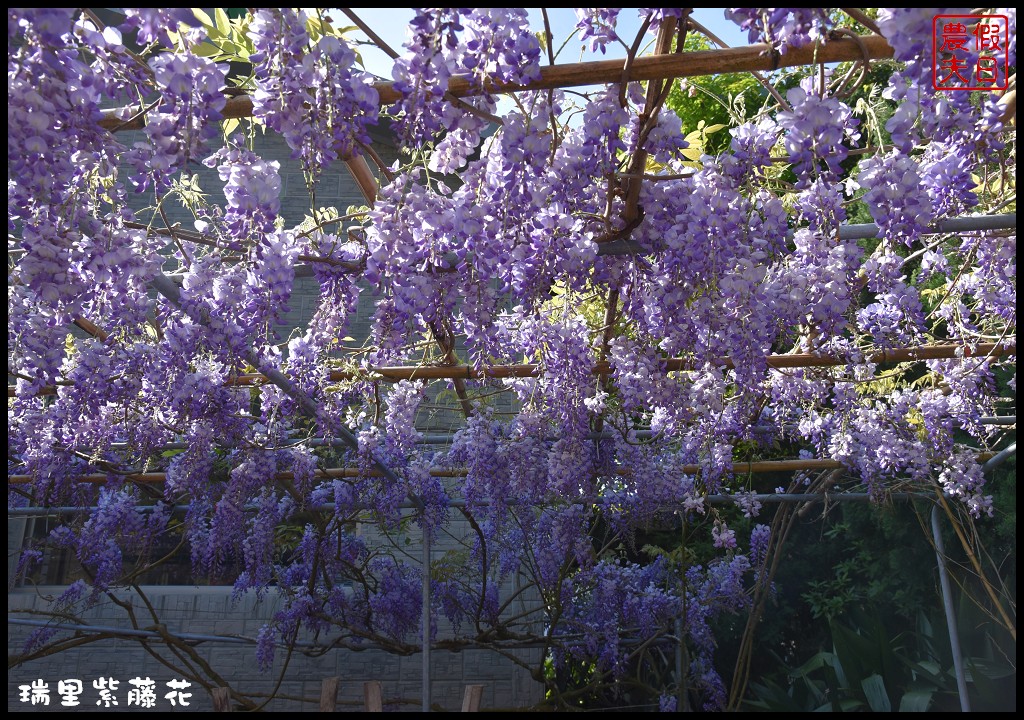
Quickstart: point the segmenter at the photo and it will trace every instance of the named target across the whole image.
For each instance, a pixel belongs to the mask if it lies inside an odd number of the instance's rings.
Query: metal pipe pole
[[[423,532],[423,548],[422,561],[423,565],[422,588],[422,712],[430,712],[431,706],[431,678],[430,655],[431,640],[430,635],[431,627],[430,594],[431,589],[430,578],[430,555],[431,551],[430,534],[425,526]]]
[[[43,627],[72,632],[86,632],[98,634],[107,634],[125,637],[137,637],[159,639],[165,636],[191,642],[209,642],[250,645],[255,644],[255,640],[236,637],[191,633],[175,632],[162,633],[154,631],[103,625],[77,624],[70,623],[56,626],[45,620],[14,618],[8,617],[8,625],[17,625],[33,627]],[[314,647],[308,643],[296,643],[294,647]]]
[[[816,493],[784,494],[755,494],[748,497],[758,502],[770,504],[799,503],[809,502],[814,503],[869,502],[876,498],[868,493]],[[99,510],[99,506],[57,506],[55,507],[30,507],[8,508],[7,517],[56,517]],[[886,494],[886,500],[901,501],[932,498],[931,494],[906,492]],[[736,501],[732,495],[706,495],[703,500],[710,504],[728,504]],[[305,508],[306,511],[332,512],[336,507],[334,503],[325,503]],[[467,506],[465,499],[453,498],[447,503],[450,508],[463,508]],[[397,507],[402,510],[419,510],[421,506],[412,502],[401,502]],[[171,513],[186,513],[190,506],[182,504],[171,507]],[[660,507],[664,510],[677,510],[683,507],[683,502],[675,504],[666,503]],[[156,506],[142,506],[135,509],[139,512],[152,512]],[[255,511],[259,507],[255,505],[245,505],[243,511]],[[372,519],[352,518],[352,522],[376,522]],[[357,509],[373,509],[368,505],[356,505]],[[473,505],[488,506],[489,502],[478,502]],[[508,505],[519,506],[518,502],[509,502]],[[536,503],[532,506],[541,507],[541,503]]]
[[[986,215],[964,216],[942,219],[936,222],[927,232],[934,233],[952,233],[978,231],[989,231],[1016,228],[1016,213],[1007,213],[996,215]],[[878,233],[878,226],[873,223],[839,225],[839,238],[846,240],[867,239],[877,237]]]
[[[747,497],[758,502],[770,504],[789,503],[815,503],[870,502],[876,497],[868,493],[816,493],[784,494],[755,494]],[[99,506],[57,506],[55,507],[30,507],[8,508],[7,517],[56,517],[99,510]],[[901,501],[932,498],[931,494],[906,492],[886,494],[886,500]],[[728,504],[736,501],[732,495],[706,495],[703,500],[710,504]],[[332,512],[336,507],[334,503],[325,503],[307,507],[304,511]],[[463,508],[467,506],[465,499],[454,498],[448,501],[448,508]],[[421,506],[412,502],[403,502],[398,504],[399,510],[419,510]],[[660,507],[664,510],[680,510],[684,504],[680,502],[675,504],[666,503]],[[186,513],[190,506],[182,504],[171,507],[171,513]],[[139,512],[152,512],[156,506],[142,506],[135,509]],[[255,505],[245,505],[243,511],[255,511],[259,507]],[[376,522],[372,519],[352,518],[352,522]],[[487,507],[489,502],[476,502],[475,506]],[[368,505],[356,505],[357,509],[373,509]],[[507,505],[518,506],[523,504],[509,501]],[[542,507],[542,503],[535,503],[531,506]]]
[[[1016,213],[1007,214],[967,216],[940,220],[928,229],[927,233],[947,233],[1016,229]],[[650,251],[636,240],[622,239],[599,244],[597,251],[597,255],[614,255],[643,254]],[[878,236],[879,230],[876,223],[841,225],[839,229],[839,237],[844,240],[870,239]]]
[[[675,658],[677,690],[677,712],[684,712],[686,700],[685,693],[685,689],[684,674],[687,670],[684,666],[684,641],[685,643],[683,621],[681,616],[677,616],[674,621],[676,637]]]
[[[970,706],[955,614],[953,606],[952,596],[940,526],[938,505],[933,505],[931,513],[931,523],[940,581],[940,586],[951,647],[959,697],[962,712],[970,712]]]
[[[1015,442],[1014,442],[991,458],[983,464],[983,471],[986,475],[1010,457],[1015,456]]]

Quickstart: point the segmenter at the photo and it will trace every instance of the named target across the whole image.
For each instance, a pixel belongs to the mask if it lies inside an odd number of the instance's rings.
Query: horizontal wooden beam
[[[536,364],[473,367],[469,365],[447,366],[440,365],[418,366],[372,366],[367,369],[368,374],[391,380],[414,379],[471,379],[535,377],[543,373],[543,367]],[[1015,343],[1004,344],[984,343],[973,346],[943,345],[890,349],[871,354],[868,359],[875,364],[922,361],[933,359],[949,359],[961,356],[966,357],[1000,356],[1015,353]],[[826,355],[799,353],[767,356],[766,362],[769,368],[831,367],[854,364],[844,358]],[[686,358],[669,358],[664,361],[666,371],[692,370],[693,360]],[[262,376],[249,374],[237,376],[228,380],[229,385],[263,384]],[[611,362],[598,362],[591,369],[594,375],[607,375],[612,373]],[[712,361],[717,367],[736,368],[736,361],[730,357],[720,357]],[[330,374],[331,381],[340,381],[356,377],[353,373],[346,371],[335,371]]]
[[[800,459],[736,462],[732,463],[732,472],[739,475],[775,472],[791,472],[839,469],[846,466],[839,461],[828,458],[821,459]],[[379,470],[364,470],[357,468],[332,468],[317,471],[315,477],[320,478],[338,478],[381,477]],[[157,472],[118,476],[138,484],[159,484],[166,481],[166,473]],[[444,468],[434,467],[429,472],[432,477],[465,477],[468,471],[463,468]],[[73,482],[96,484],[105,484],[108,480],[108,473],[93,473],[80,476]],[[33,480],[31,475],[10,475],[8,481],[9,486],[30,484]],[[697,474],[702,470],[702,466],[695,464],[687,464],[682,466],[681,472],[687,474]],[[615,475],[623,477],[632,477],[632,470],[628,468],[620,468],[615,471]],[[279,472],[275,477],[280,480],[294,480],[294,474],[290,472]],[[993,452],[984,452],[977,455],[977,460],[982,463],[994,456]]]
[[[366,369],[367,374],[388,380],[419,379],[429,380],[442,379],[470,379],[536,377],[543,373],[543,367],[535,364],[473,367],[469,365],[383,366],[372,366]],[[1015,342],[982,343],[971,346],[951,345],[940,345],[890,349],[876,352],[868,357],[875,364],[922,361],[933,359],[950,359],[958,357],[996,357],[1015,354]],[[767,367],[779,369],[786,368],[831,367],[855,364],[844,358],[826,355],[802,353],[766,356]],[[241,374],[227,378],[225,384],[232,386],[250,386],[264,384],[268,380],[261,374]],[[664,360],[666,371],[674,371],[692,369],[692,360],[685,358],[669,358]],[[332,383],[355,378],[358,374],[348,371],[333,371],[329,376]],[[607,375],[613,371],[610,362],[595,363],[592,372],[596,375]],[[735,368],[737,363],[730,356],[713,359],[713,364],[725,368]],[[42,389],[41,395],[52,395],[56,393],[53,387]],[[16,397],[16,386],[8,386],[8,397]]]
[[[892,57],[894,51],[882,36],[870,35],[854,40],[845,38],[830,40],[818,46],[813,45],[789,50],[783,55],[777,53],[767,44],[756,44],[741,48],[717,49],[676,54],[638,57],[631,64],[628,76],[630,80],[640,81],[702,76],[751,71],[769,71],[785,67],[858,60],[879,60]],[[466,76],[454,76],[449,80],[448,92],[455,97],[469,97],[487,92],[510,93],[530,90],[574,87],[619,82],[623,79],[623,60],[603,60],[541,67],[539,80],[526,84],[488,83],[481,87]],[[107,111],[99,122],[101,126],[111,131],[136,130],[144,127],[144,118],[137,117],[127,121],[121,118],[122,111]],[[251,117],[253,113],[252,99],[247,94],[228,98],[222,114],[227,118]],[[375,83],[381,105],[391,104],[402,98],[392,82]]]

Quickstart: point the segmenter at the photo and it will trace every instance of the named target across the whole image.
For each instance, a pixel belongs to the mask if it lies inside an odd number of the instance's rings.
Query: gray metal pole
[[[1016,216],[1014,212],[1005,214],[989,215],[965,216],[943,219],[936,222],[928,231],[932,233],[950,233],[1007,229],[1016,229]],[[866,239],[878,236],[878,226],[873,223],[840,225],[839,230],[839,237],[843,239]]]
[[[1015,456],[1015,442],[1000,451],[983,465],[983,473],[988,474],[1010,457]]]
[[[938,505],[934,505],[931,512],[931,523],[940,581],[940,586],[950,641],[960,703],[962,712],[970,712],[970,706],[962,657],[952,596],[940,526]]]
[[[327,440],[322,437],[303,438],[293,438],[294,442],[282,444],[279,448],[286,448],[298,446],[315,447],[350,447],[343,440]],[[437,445],[452,444],[455,433],[423,433],[416,438],[415,443],[423,445]],[[978,422],[983,425],[1007,426],[1016,424],[1016,415],[982,416]],[[591,432],[585,436],[587,440],[615,439],[619,435],[609,432]],[[161,451],[187,449],[189,444],[182,442],[172,442],[158,446]],[[648,429],[637,429],[634,435],[639,439],[650,439],[656,434]],[[116,442],[109,445],[109,450],[123,450],[133,448],[132,443]],[[766,432],[774,430],[776,426],[766,425],[754,425],[751,430]],[[796,425],[784,425],[783,430],[788,432],[795,429]],[[557,441],[560,436],[544,437],[545,441]]]
[[[684,712],[686,700],[685,693],[685,689],[684,674],[687,670],[684,666],[684,630],[682,616],[677,616],[675,620],[675,630],[677,641],[675,649],[676,678],[677,686],[677,703],[676,712]]]
[[[1016,229],[1016,213],[969,216],[939,220],[926,232],[935,233],[948,233],[1010,229]],[[602,243],[597,250],[597,255],[613,255],[642,254],[648,251],[644,246],[633,240],[626,239]],[[878,237],[878,226],[873,223],[843,225],[839,226],[839,237],[845,240],[865,239]]]
[[[802,503],[807,502],[814,503],[869,502],[875,499],[873,495],[866,493],[818,493],[784,494],[753,494],[750,499],[767,504]],[[8,508],[7,517],[54,517],[94,511],[100,506],[58,506],[54,507],[34,507]],[[885,500],[904,501],[915,499],[927,499],[934,496],[926,493],[899,492],[886,495]],[[706,495],[703,500],[710,504],[728,504],[736,501],[732,495]],[[335,503],[325,503],[307,507],[305,511],[331,512],[335,509]],[[417,510],[423,507],[415,502],[410,501],[398,503],[398,508],[404,510]],[[448,501],[448,506],[454,508],[466,507],[465,499],[454,498]],[[182,504],[173,506],[170,510],[174,513],[185,513],[191,506]],[[684,506],[680,503],[676,504],[663,504],[662,510],[677,510]],[[156,506],[143,506],[135,509],[140,512],[152,512]],[[259,508],[255,505],[245,505],[242,510],[253,511]],[[365,521],[354,517],[353,522],[375,522],[372,518]],[[359,509],[371,509],[371,505],[355,505]],[[507,505],[520,505],[516,501]],[[481,502],[480,507],[489,505]]]
[[[965,216],[940,220],[926,231],[930,233],[949,233],[1011,229],[1016,229],[1016,213],[1005,214]],[[597,255],[615,255],[642,254],[649,251],[641,244],[631,239],[621,239],[600,244],[597,249]],[[839,237],[845,240],[867,239],[877,237],[879,232],[876,224],[871,223],[842,225],[839,228]],[[294,267],[295,278],[308,278],[314,276],[313,264],[303,263]],[[181,283],[184,277],[181,273],[167,276],[175,283]]]
[[[759,502],[768,504],[809,502],[813,503],[866,502],[872,501],[875,497],[868,493],[845,493],[825,494],[804,493],[806,494],[754,494],[751,498]],[[34,507],[8,508],[7,517],[56,517],[94,511],[100,506],[59,506],[55,507]],[[931,494],[900,492],[887,495],[886,500],[901,501],[932,498]],[[736,502],[732,495],[708,495],[703,499],[710,504],[725,504]],[[336,508],[335,503],[325,503],[305,508],[306,511],[330,512]],[[399,503],[398,508],[404,510],[419,510],[422,506],[411,501]],[[466,507],[465,499],[455,498],[448,502],[448,507],[459,508]],[[176,505],[171,508],[172,513],[186,513],[190,505]],[[662,505],[663,510],[677,510],[682,507],[682,503]],[[135,509],[140,512],[152,512],[156,506],[143,506]],[[245,505],[242,510],[253,511],[259,508],[255,505]],[[354,517],[353,522],[376,522],[371,519],[363,520]],[[372,509],[369,505],[356,505],[360,509]],[[511,501],[508,505],[520,505]],[[482,506],[486,506],[490,503],[478,503]]]
[[[430,560],[431,546],[429,534],[424,527],[423,536],[423,555],[422,598],[423,602],[422,613],[422,712],[430,712],[431,701],[430,632],[431,628],[430,595],[431,588],[430,579]]]

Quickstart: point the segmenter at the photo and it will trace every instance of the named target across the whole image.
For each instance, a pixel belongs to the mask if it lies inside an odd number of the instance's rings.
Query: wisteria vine
[[[990,439],[979,418],[996,411],[1001,377],[1015,387],[1015,232],[931,236],[936,220],[992,209],[994,192],[981,178],[1013,168],[1012,139],[996,95],[936,91],[930,83],[931,9],[883,9],[878,23],[898,62],[885,89],[887,142],[816,73],[787,88],[786,105],[736,120],[726,152],[694,157],[679,118],[650,101],[640,83],[610,84],[584,96],[562,89],[520,91],[494,124],[500,85],[528,86],[542,76],[542,45],[522,9],[417,9],[391,88],[401,99],[385,107],[349,42],[303,11],[264,8],[247,20],[249,78],[209,57],[202,24],[188,12],[138,8],[111,28],[74,9],[9,9],[9,374],[17,380],[9,405],[9,505],[94,507],[26,550],[20,572],[29,573],[47,546],[74,552],[87,577],[72,598],[82,604],[131,581],[125,557],[142,557],[167,533],[180,533],[197,574],[227,575],[237,593],[285,593],[284,609],[259,634],[255,658],[263,668],[300,627],[334,634],[340,647],[375,643],[409,653],[420,629],[421,569],[386,543],[374,546],[353,530],[355,522],[374,522],[390,537],[410,532],[408,506],[422,533],[437,537],[464,519],[469,528],[460,568],[433,569],[433,610],[463,641],[544,638],[554,663],[592,663],[598,676],[614,682],[635,668],[635,640],[665,635],[681,616],[691,660],[686,684],[709,710],[724,707],[727,694],[715,662],[714,617],[749,608],[772,535],[760,514],[738,447],[783,448],[841,462],[850,483],[880,497],[896,482],[943,494],[978,518],[993,511],[974,449]],[[382,113],[388,115],[404,156],[387,169],[373,206],[284,227],[280,165],[257,154],[259,131],[278,133],[299,161],[309,189],[366,149]],[[436,382],[382,382],[373,365],[455,365],[459,359],[476,368],[533,364],[532,376],[449,383],[469,416],[446,445],[420,443],[425,401],[439,398]],[[779,53],[828,40],[833,19],[817,8],[734,8],[726,16]],[[714,554],[686,563],[622,554],[652,524],[682,524],[712,544]],[[869,357],[879,349],[945,343],[961,346],[959,356],[919,365],[912,382],[883,383]],[[304,331],[279,336],[299,265],[309,266],[319,286],[319,305]],[[616,33],[619,9],[577,8],[579,39],[595,49],[632,42]],[[250,132],[223,136],[220,126],[233,83],[253,99]],[[217,171],[225,203],[187,202],[185,187],[198,162]],[[877,244],[845,240],[839,228],[859,203],[879,227]],[[112,105],[121,121],[143,118],[142,140],[128,148],[99,124]],[[644,28],[686,36],[682,9],[643,8]],[[840,365],[781,370],[765,359],[792,352],[842,358]],[[374,307],[371,333],[357,355],[345,343],[359,304]],[[166,224],[162,205],[174,200],[194,210],[195,232]],[[176,304],[151,292],[153,279],[168,274],[181,284]],[[254,388],[234,381],[257,368],[283,379]],[[451,77],[466,77],[473,95],[460,101],[446,91]],[[541,600],[530,614],[511,612],[514,600],[532,593]],[[973,357],[979,342],[1002,343],[1002,357]],[[605,253],[605,244],[631,240],[633,255]],[[86,338],[68,336],[84,320],[99,331]],[[708,496],[731,496],[737,511],[710,504]],[[137,481],[146,472],[166,473],[158,487]],[[508,397],[515,416],[502,414],[496,397]]]

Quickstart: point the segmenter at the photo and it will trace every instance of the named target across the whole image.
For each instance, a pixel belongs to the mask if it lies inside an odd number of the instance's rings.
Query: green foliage
[[[675,81],[665,105],[680,117],[684,134],[688,134],[719,125],[723,127],[734,127],[740,124],[763,104],[768,94],[749,73],[730,73]],[[704,153],[715,154],[723,151],[728,147],[731,136],[726,132],[721,132],[712,137],[705,137]],[[712,47],[707,39],[694,33],[689,33],[685,42],[686,51],[708,50]]]
[[[843,617],[849,607],[866,605],[908,619],[934,600],[934,554],[913,508],[904,505],[887,508],[863,507],[846,504],[838,512],[833,525],[822,533],[824,539],[815,547],[810,537],[806,552],[817,557],[818,572],[803,582],[802,600],[807,603],[813,617],[831,620]],[[780,582],[788,581],[782,576]]]
[[[230,17],[224,9],[219,8],[215,9],[213,19],[204,9],[192,8],[193,13],[206,34],[206,39],[193,49],[197,55],[207,57],[216,62],[248,61],[249,56],[255,51],[252,41],[248,36],[249,14],[234,17]],[[177,46],[184,42],[179,34],[171,32],[170,36]]]
[[[957,711],[960,706],[948,637],[940,611],[918,612],[914,631],[893,632],[877,615],[860,615],[854,625],[830,622],[832,649],[819,651],[801,665],[785,672],[785,679],[767,678],[751,684],[753,698],[744,704],[747,710],[798,712],[817,711],[923,712],[928,711]],[[987,654],[966,659],[968,689],[973,710],[1015,710],[1015,662],[1008,658],[992,659],[991,643]]]

